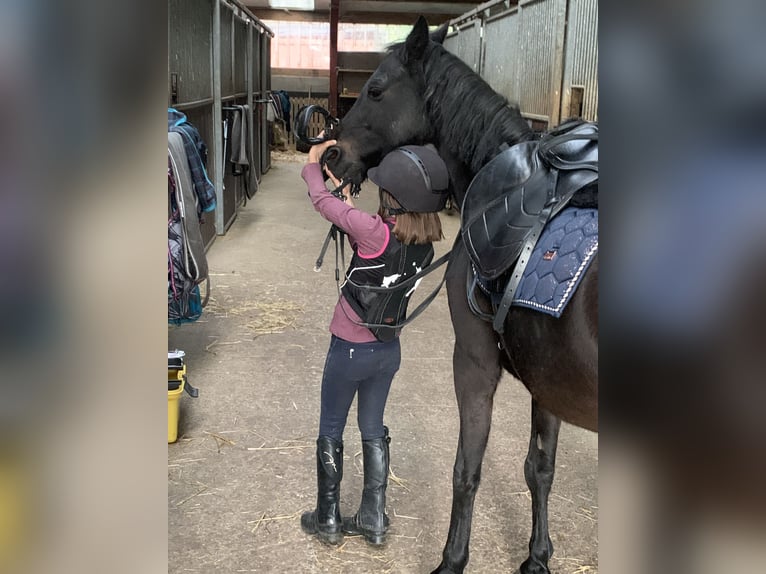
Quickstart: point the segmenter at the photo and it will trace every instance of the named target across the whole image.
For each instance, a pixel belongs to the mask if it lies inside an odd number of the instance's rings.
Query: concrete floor
[[[336,298],[333,250],[328,251],[324,268],[317,274],[312,269],[329,225],[312,209],[300,173],[302,163],[283,158],[274,162],[254,200],[242,210],[229,232],[216,240],[208,254],[212,283],[211,300],[199,322],[169,329],[168,346],[186,351],[189,381],[201,390],[199,398],[182,397],[178,443],[168,445],[168,483],[169,573],[199,572],[380,573],[428,573],[439,563],[448,528],[451,499],[451,477],[458,431],[457,409],[452,384],[451,359],[453,337],[444,290],[425,313],[402,333],[402,366],[391,388],[386,421],[391,430],[391,465],[397,479],[389,484],[387,509],[392,521],[387,548],[373,551],[360,537],[348,538],[341,547],[327,547],[300,531],[299,513],[312,508],[315,500],[314,442],[318,423],[319,385],[329,338],[327,327]],[[522,472],[528,437],[530,399],[522,384],[505,374],[495,398],[494,420],[475,508],[468,573],[513,572],[525,558],[531,525],[530,500]],[[596,573],[598,569],[597,542],[597,435],[564,424],[560,437],[556,480],[550,502],[550,528],[555,550],[550,567],[557,574]],[[345,436],[345,474],[342,486],[343,514],[354,512],[361,493],[361,446],[353,406]],[[446,238],[437,249],[437,257],[449,248],[458,230],[458,217],[442,214]],[[377,194],[366,186],[357,205],[372,212],[376,206]],[[421,297],[436,280],[437,272],[425,280],[418,291]]]

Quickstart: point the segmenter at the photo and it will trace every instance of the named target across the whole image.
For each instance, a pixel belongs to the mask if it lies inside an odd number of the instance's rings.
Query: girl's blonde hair
[[[380,205],[378,211],[378,215],[385,219],[392,216],[397,218],[392,232],[402,244],[422,244],[435,242],[444,238],[441,222],[438,213],[434,212],[423,213],[402,211],[401,205],[392,195],[380,187]]]

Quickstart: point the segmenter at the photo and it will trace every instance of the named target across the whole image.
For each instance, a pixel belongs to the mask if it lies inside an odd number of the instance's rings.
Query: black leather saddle
[[[463,239],[473,262],[482,277],[496,279],[516,261],[528,239],[539,224],[541,229],[547,221],[567,205],[574,193],[598,180],[598,124],[577,121],[563,124],[539,140],[520,143],[504,150],[489,162],[474,178],[468,188],[461,212]]]
[[[461,231],[463,240],[478,275],[489,280],[497,279],[510,269],[503,295],[492,317],[478,315],[493,322],[494,331],[503,334],[505,319],[532,252],[546,223],[570,202],[575,193],[598,181],[598,124],[574,120],[565,123],[536,141],[523,142],[505,149],[482,168],[469,185],[461,212]],[[477,279],[474,275],[469,289],[469,301],[472,309],[478,308],[472,298]]]

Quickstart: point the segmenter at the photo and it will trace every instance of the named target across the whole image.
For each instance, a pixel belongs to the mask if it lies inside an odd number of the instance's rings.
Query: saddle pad
[[[533,252],[513,301],[513,305],[535,309],[558,318],[575,291],[585,271],[598,250],[598,211],[594,209],[581,209],[570,207],[564,209],[547,224]]]

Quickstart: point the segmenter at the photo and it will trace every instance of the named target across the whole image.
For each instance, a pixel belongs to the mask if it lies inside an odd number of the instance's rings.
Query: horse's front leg
[[[480,482],[481,467],[491,424],[493,399],[501,373],[497,355],[493,350],[497,350],[497,344],[490,338],[486,342],[490,347],[482,346],[481,341],[473,339],[468,347],[463,344],[456,343],[453,359],[455,386],[460,417],[460,433],[453,475],[453,498],[448,538],[444,549],[442,562],[432,574],[461,574],[468,561],[471,524],[475,496]]]
[[[532,534],[529,545],[529,556],[520,567],[521,574],[550,574],[548,562],[553,553],[553,546],[549,536],[548,525],[548,500],[554,476],[555,461],[560,423],[560,419],[541,408],[533,398],[532,405],[532,414],[531,435],[528,453],[525,464],[525,478],[531,492],[533,521]]]
[[[490,324],[476,317],[469,308],[466,293],[466,278],[470,263],[459,236],[453,247],[453,253],[447,272],[447,290],[451,319],[455,334],[455,345],[453,355],[453,375],[460,420],[460,430],[456,458],[453,473],[453,498],[449,531],[441,563],[431,574],[462,574],[468,559],[468,551],[474,500],[479,484],[482,463],[491,424],[493,399],[501,373],[500,352],[495,334]]]

